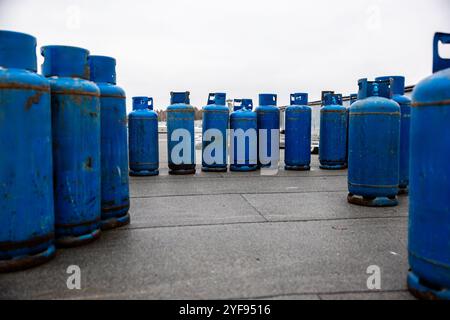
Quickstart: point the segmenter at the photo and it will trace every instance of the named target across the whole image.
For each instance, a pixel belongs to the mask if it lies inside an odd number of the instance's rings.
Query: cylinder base
[[[387,207],[394,206],[398,205],[398,201],[396,197],[377,197],[369,198],[352,194],[353,193],[349,193],[347,198],[348,202],[354,204],[362,206],[375,207]]]
[[[130,176],[154,176],[159,175],[159,170],[157,169],[153,170],[149,170],[137,171],[130,170],[129,173]]]
[[[129,224],[130,222],[130,214],[127,212],[126,214],[122,216],[109,218],[110,219],[101,220],[100,225],[101,230],[103,231],[121,227]]]
[[[258,166],[256,164],[254,165],[230,165],[230,171],[239,172],[245,172],[254,171],[258,170]]]
[[[334,165],[326,164],[320,164],[320,169],[329,170],[340,170],[345,169],[347,168],[347,164],[332,164]]]
[[[201,170],[204,172],[227,172],[227,167],[210,167],[202,166]]]
[[[290,171],[309,171],[310,169],[310,165],[285,165],[285,170]]]
[[[56,246],[59,248],[64,248],[75,247],[85,245],[90,243],[96,240],[100,237],[101,231],[100,229],[95,229],[89,233],[78,236],[67,236],[61,237],[56,239]]]
[[[399,186],[398,196],[399,195],[403,195],[407,196],[409,193],[409,189],[406,185],[406,187]]]
[[[427,285],[425,281],[421,280],[414,272],[410,271],[407,277],[407,283],[408,289],[412,295],[419,299],[428,300],[450,300],[450,288],[432,288]]]
[[[36,266],[40,265],[50,260],[55,256],[56,252],[55,246],[51,245],[44,251],[34,255],[28,255],[17,257],[13,259],[7,260],[0,260],[0,273],[9,272],[13,272],[27,269]]]

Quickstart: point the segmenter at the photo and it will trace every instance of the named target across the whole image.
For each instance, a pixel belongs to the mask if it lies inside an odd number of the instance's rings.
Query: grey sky
[[[191,103],[199,107],[205,105],[208,92],[225,91],[229,98],[247,97],[256,99],[259,92],[278,92],[279,105],[288,104],[288,94],[295,91],[309,92],[311,101],[319,98],[321,89],[330,89],[347,94],[355,91],[357,78],[389,74],[401,74],[407,76],[407,84],[414,84],[431,73],[431,41],[435,31],[450,32],[450,0],[325,0],[303,1],[229,0],[225,1],[207,0],[188,1],[174,0],[145,1],[41,0],[0,0],[0,29],[27,32],[37,37],[38,45],[61,44],[85,47],[93,54],[111,55],[118,59],[118,84],[125,89],[129,98],[135,95],[153,95],[157,108],[168,106],[170,91],[191,91]]]

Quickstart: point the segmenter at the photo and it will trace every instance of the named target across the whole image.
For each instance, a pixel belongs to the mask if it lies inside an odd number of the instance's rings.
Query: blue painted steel
[[[350,94],[349,98],[349,104],[347,108],[347,165],[348,163],[348,144],[349,130],[349,126],[350,122],[349,115],[350,106],[355,102],[357,101],[357,94]]]
[[[398,192],[400,138],[400,107],[395,101],[391,100],[391,80],[369,81],[362,79],[358,81],[359,86],[358,101],[354,102],[350,108],[349,153],[348,187],[350,192],[348,200],[352,203],[369,206],[391,206],[397,204],[396,196]]]
[[[130,217],[128,213],[130,205],[129,194],[127,143],[126,112],[126,98],[124,90],[116,85],[116,70],[115,72],[116,61],[114,58],[103,56],[95,56],[91,55],[89,58],[90,66],[90,80],[95,82],[100,90],[101,140],[101,226],[102,230],[112,229],[129,223]]]
[[[342,106],[342,94],[337,94],[329,93],[324,96],[323,106],[320,111],[320,137],[319,152],[320,168],[325,169],[343,169],[347,167],[347,112],[346,108]]]
[[[256,113],[252,111],[253,104],[251,99],[241,99],[242,107],[238,109],[230,114],[230,130],[231,152],[232,154],[230,158],[230,171],[242,171],[240,172],[254,171],[258,169],[257,158],[257,117]],[[238,158],[238,154],[242,154],[242,159]]]
[[[399,194],[407,193],[409,182],[409,169],[410,155],[409,156],[410,131],[411,99],[405,96],[405,78],[402,76],[386,76],[382,77],[378,77],[374,80],[385,80],[392,79],[392,92],[393,94],[392,99],[399,104],[401,111],[401,121],[400,144],[399,180]]]
[[[26,34],[8,31],[0,31],[0,174],[0,272],[19,270],[45,262],[55,255],[54,236],[54,216],[51,137],[50,88],[48,81],[36,73],[36,38]]]
[[[133,111],[128,115],[129,135],[129,154],[130,176],[154,176],[159,174],[159,162],[158,117],[157,113],[153,109],[153,98],[143,97],[133,97]]]
[[[248,109],[248,110],[252,110],[253,108],[253,103],[252,99],[234,99],[234,106],[233,111],[236,111],[241,109],[244,107]]]
[[[261,130],[267,130],[267,141],[266,145],[267,155],[269,158],[274,156],[271,154],[271,150],[272,138],[273,140],[271,129],[280,130],[280,112],[277,106],[277,94],[259,94],[259,106],[256,107],[255,111],[257,115],[258,137],[258,166],[262,168],[271,167],[278,167],[278,163],[273,163],[273,161],[267,164],[262,164],[261,159],[260,150],[264,147],[260,138]],[[279,142],[276,145],[279,147]]]
[[[434,74],[420,82],[415,88],[412,95],[411,124],[411,141],[409,224],[409,237],[408,246],[411,271],[408,277],[408,286],[415,295],[422,298],[450,299],[450,202],[449,198],[450,182],[450,124],[450,59],[442,59],[438,53],[438,42],[450,44],[450,34],[436,33],[434,39]]]
[[[100,91],[96,84],[90,81],[88,56],[89,51],[81,48],[64,46],[46,46],[41,48],[41,53],[44,57],[44,62],[42,67],[43,73],[50,81],[51,89],[54,181],[56,232],[56,242],[58,246],[73,246],[85,244],[98,238],[100,234],[101,202],[100,113]]]
[[[295,93],[290,95],[290,106],[287,107],[285,111],[285,170],[310,170],[311,152],[311,123],[312,111],[308,104],[308,93]]]
[[[184,174],[195,174],[195,141],[194,126],[195,112],[194,107],[190,105],[189,92],[171,92],[171,105],[167,107],[167,128],[168,158],[169,174],[181,175]],[[182,149],[178,147],[182,145],[186,147]]]
[[[208,98],[208,105],[203,108],[202,130],[203,134],[202,145],[202,171],[224,172],[227,171],[227,132],[229,125],[229,110],[227,106],[225,106],[226,100],[226,93],[211,93]],[[205,162],[205,150],[212,143],[221,145],[222,156],[219,163],[209,164]],[[205,133],[209,130],[217,130],[221,135],[220,141],[209,141],[205,140]],[[211,156],[216,156],[214,152]]]

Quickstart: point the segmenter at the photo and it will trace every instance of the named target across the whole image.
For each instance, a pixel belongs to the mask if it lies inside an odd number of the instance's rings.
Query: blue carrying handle
[[[439,42],[441,42],[445,44],[450,44],[450,34],[443,33],[437,32],[439,33],[435,33],[433,44],[433,73],[437,72],[444,69],[450,68],[450,59],[446,59],[439,56],[439,52],[438,48]]]
[[[148,109],[153,110],[154,105],[153,103],[153,99],[154,98],[150,97],[148,99]]]

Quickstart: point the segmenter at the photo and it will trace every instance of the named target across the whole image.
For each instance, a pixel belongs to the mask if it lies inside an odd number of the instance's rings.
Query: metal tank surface
[[[225,105],[226,99],[226,93],[210,93],[208,99],[207,106],[203,107],[202,132],[202,171],[209,172],[226,172],[228,168],[227,161],[227,132],[229,125],[229,108]],[[206,161],[205,157],[208,157],[208,161]],[[214,147],[216,149],[209,150]]]
[[[394,206],[398,204],[397,200],[399,171],[400,135],[400,105],[391,99],[392,95],[391,80],[368,81],[362,78],[358,83],[359,87],[358,101],[354,102],[350,108],[349,151],[348,186],[349,192],[348,199],[350,203],[367,206]]]
[[[101,146],[101,229],[106,230],[122,226],[130,223],[130,217],[128,212],[130,207],[128,171],[128,155],[126,119],[126,98],[124,90],[116,85],[116,61],[113,57],[89,55],[90,69],[90,80],[96,83],[100,90]]]
[[[308,93],[295,93],[290,95],[290,106],[286,107],[285,114],[285,170],[310,170],[311,154],[311,120],[312,114],[311,107],[308,106]]]
[[[133,105],[132,104],[133,111],[128,115],[129,161],[130,170],[128,175],[132,176],[155,176],[159,174],[159,162],[158,127],[158,115],[153,109],[153,98],[140,96],[140,97],[132,97]]]
[[[191,174],[195,174],[196,170],[195,155],[195,141],[194,128],[195,110],[190,104],[189,92],[171,92],[170,106],[167,107],[167,128],[168,158],[169,174],[178,175]]]
[[[450,299],[450,168],[449,164],[450,154],[450,59],[444,59],[439,56],[438,49],[439,42],[450,44],[450,34],[436,33],[434,39],[433,74],[419,83],[414,89],[412,97],[411,122],[411,143],[409,221],[409,237],[408,246],[410,270],[407,281],[409,290],[418,298],[429,299]]]
[[[253,103],[251,99],[235,99],[235,111],[230,114],[230,171],[239,171],[241,172],[254,171],[258,169],[257,158],[257,118],[256,113],[252,111]]]
[[[347,109],[342,104],[342,95],[340,94],[327,93],[324,96],[323,106],[320,111],[320,135],[319,154],[320,168],[323,169],[334,170],[345,169],[347,165]]]
[[[277,105],[277,94],[259,94],[259,105],[254,109],[257,116],[258,138],[258,166],[261,168],[278,167],[278,163],[279,157],[272,160],[273,156],[271,148],[273,139],[279,139],[274,144],[277,148],[277,150],[273,150],[279,153],[279,147],[280,115],[280,111]],[[269,163],[264,163],[261,152],[268,153],[265,156],[271,159]],[[278,135],[274,136],[272,130],[278,130]],[[264,135],[266,131],[267,139],[262,139],[262,135]],[[274,160],[278,162],[274,164]]]
[[[374,80],[385,80],[392,79],[393,82],[392,87],[392,99],[398,103],[400,107],[401,113],[400,147],[399,174],[399,194],[408,194],[409,176],[409,167],[410,157],[409,152],[410,144],[410,127],[411,105],[411,99],[410,99],[404,95],[405,91],[405,78],[402,76],[384,76],[382,77],[378,77]]]
[[[0,30],[0,187],[0,272],[16,271],[41,264],[49,260],[55,255],[54,234],[54,214],[51,131],[50,86],[48,80],[37,74],[36,39],[30,35],[16,32]]]
[[[349,116],[350,108],[353,103],[357,101],[357,94],[350,94],[349,99],[349,104],[347,108],[347,148],[347,165],[348,163],[348,151],[349,153],[348,145],[349,127],[350,120]]]
[[[42,68],[43,75],[49,79],[51,87],[51,101],[53,149],[55,216],[56,245],[63,247],[68,247],[82,245],[97,239],[100,235],[101,203],[101,169],[100,146],[100,91],[96,84],[88,80],[90,76],[88,59],[89,51],[81,48],[65,46],[46,46],[41,48],[41,53],[45,59]]]

